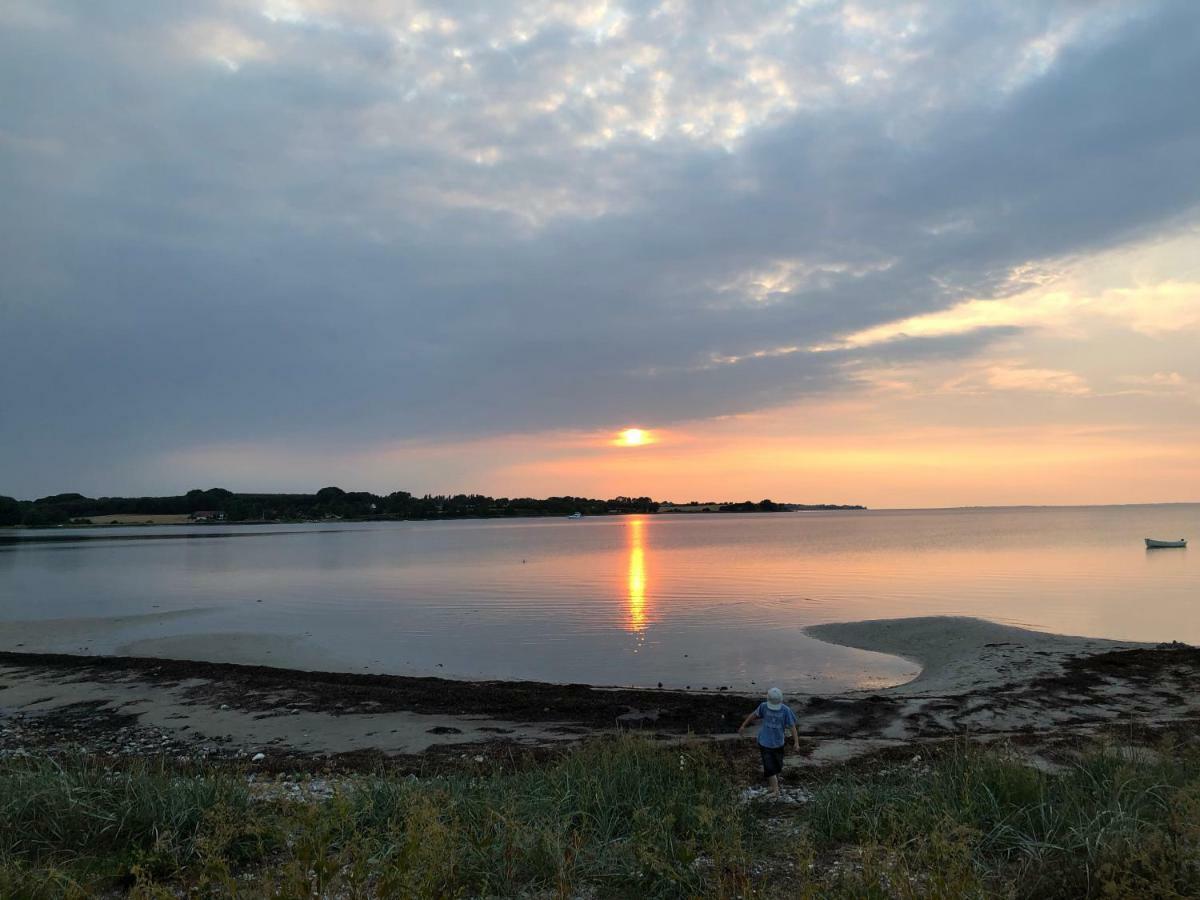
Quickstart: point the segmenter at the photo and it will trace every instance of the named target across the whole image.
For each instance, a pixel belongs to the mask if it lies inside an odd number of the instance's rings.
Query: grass
[[[357,832],[386,836],[381,848],[383,858],[394,859],[411,871],[414,851],[428,856],[424,868],[441,870],[429,885],[441,890],[507,896],[525,889],[551,889],[564,894],[584,882],[648,897],[690,896],[702,890],[706,877],[729,881],[731,891],[744,880],[749,858],[745,847],[756,820],[736,802],[733,787],[707,752],[663,751],[643,741],[627,739],[590,745],[543,769],[475,779],[448,779],[430,786],[376,779],[359,786],[348,798]],[[419,849],[410,838],[421,837]]]
[[[541,766],[518,772],[432,778],[360,777],[331,800],[318,804],[251,802],[243,784],[232,776],[206,771],[183,775],[143,764],[115,771],[83,759],[0,762],[0,896],[72,896],[117,886],[143,897],[171,896],[182,886],[202,896],[325,896],[444,897],[534,894],[573,896],[585,887],[604,896],[682,897],[735,895],[748,884],[751,845],[759,827],[756,817],[738,802],[723,760],[705,748],[667,751],[642,740],[626,738],[591,743]]]
[[[279,897],[735,897],[1161,897],[1200,896],[1200,754],[1172,746],[1143,759],[1099,747],[1059,775],[1036,771],[1005,750],[958,745],[919,764],[834,773],[812,785],[813,800],[802,807],[745,806],[725,759],[706,747],[666,748],[628,737],[589,743],[523,771],[415,779],[390,776],[350,778],[334,798],[318,803],[252,800],[237,772],[211,768],[180,771],[144,763],[110,768],[82,758],[0,761],[0,897],[71,897],[116,890],[137,897],[198,896]]]
[[[1004,752],[960,744],[922,768],[907,767],[871,776],[841,775],[820,787],[806,813],[811,837],[818,849],[852,846],[860,849],[865,863],[847,886],[868,893],[905,895],[899,885],[913,885],[913,896],[1130,897],[1200,896],[1200,756],[1194,748],[1165,747],[1162,753],[1123,752],[1107,747],[1095,747],[1064,772],[1049,775]]]
[[[127,878],[138,872],[156,874],[176,872],[198,858],[199,844],[214,819],[246,819],[250,802],[245,786],[235,777],[219,773],[179,774],[159,765],[137,761],[116,770],[80,756],[66,759],[22,758],[5,760],[0,767],[0,896],[83,895],[89,885]],[[233,860],[250,855],[257,849],[253,829],[243,829],[220,849]]]

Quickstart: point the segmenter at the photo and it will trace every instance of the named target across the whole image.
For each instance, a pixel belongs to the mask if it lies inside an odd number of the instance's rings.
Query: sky
[[[738,499],[904,506],[1200,501],[1200,5],[1188,0],[998,2],[386,2],[382,0],[128,1],[5,0],[0,18],[0,494],[175,494],[195,487],[311,491],[332,483],[349,490]],[[646,442],[627,447],[617,435],[643,428]]]

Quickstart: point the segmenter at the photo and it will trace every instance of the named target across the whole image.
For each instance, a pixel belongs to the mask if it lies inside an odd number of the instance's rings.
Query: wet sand
[[[970,617],[930,616],[817,625],[806,628],[806,634],[831,643],[899,656],[921,665],[921,672],[909,683],[887,689],[891,695],[918,696],[962,692],[998,687],[1015,679],[1027,680],[1057,673],[1066,660],[1095,653],[1151,646],[1147,644],[1051,634]]]
[[[165,610],[152,603],[149,611],[122,615],[61,617],[0,622],[0,652],[110,656],[199,661],[321,672],[356,672],[417,678],[432,676],[464,681],[492,678],[545,681],[555,678],[598,685],[641,688],[662,684],[674,690],[708,689],[753,690],[753,680],[733,673],[741,661],[736,659],[728,666],[718,665],[694,637],[670,650],[661,647],[656,655],[632,656],[642,668],[636,671],[605,665],[578,667],[564,641],[542,642],[543,653],[531,652],[538,645],[512,638],[498,640],[494,630],[454,645],[444,639],[405,643],[401,650],[386,632],[372,632],[369,645],[331,623],[326,628],[276,616],[272,630],[246,629],[244,619],[230,616],[219,604]],[[796,653],[791,682],[783,684],[800,692],[834,694],[859,687],[877,688],[903,683],[916,675],[920,667],[894,655],[867,651],[803,636],[775,639],[773,660],[790,651]],[[691,679],[679,667],[691,658],[700,664]],[[613,653],[620,659],[631,643],[622,634]],[[528,647],[521,661],[514,660],[513,646]],[[256,611],[269,605],[251,604]]]
[[[666,740],[737,740],[735,727],[760,698],[728,692],[611,689],[519,681],[474,681],[309,671],[186,660],[0,652],[0,753],[81,746],[89,752],[247,759],[262,753],[261,765],[360,766],[425,757],[474,759],[477,755],[548,749],[592,735],[633,728]],[[1114,727],[1167,728],[1200,721],[1200,650],[1182,645],[1141,645],[1046,634],[969,618],[929,617],[817,626],[808,630],[815,638],[902,656],[922,664],[921,674],[911,683],[879,691],[788,698],[800,718],[805,751],[789,760],[794,765],[827,766],[878,750],[967,735],[981,740],[1036,735],[1058,739],[1094,734]]]

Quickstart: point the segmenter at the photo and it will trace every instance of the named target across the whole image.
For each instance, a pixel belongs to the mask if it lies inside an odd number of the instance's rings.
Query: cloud
[[[1041,367],[1019,359],[987,359],[955,364],[951,374],[912,365],[885,366],[873,365],[855,369],[854,376],[860,383],[877,392],[897,392],[912,395],[923,394],[927,396],[962,395],[985,397],[1001,392],[1023,392],[1080,396],[1092,395],[1093,391],[1085,377],[1070,370]]]
[[[1017,364],[990,365],[985,372],[986,382],[989,387],[1002,390],[1017,390],[1056,393],[1077,395],[1089,393],[1089,388],[1085,380],[1077,374],[1070,371],[1028,367]]]
[[[1029,271],[1070,256],[1097,254],[1192,220],[1200,197],[1200,112],[1178,99],[1178,85],[1200,82],[1199,11],[1185,2],[1074,5],[805,3],[715,7],[680,4],[412,4],[273,2],[260,9],[216,1],[144,6],[60,2],[9,17],[0,41],[0,316],[0,378],[21,387],[0,399],[0,419],[24,425],[0,450],[0,466],[19,480],[43,486],[74,465],[100,470],[208,441],[303,440],[323,445],[559,428],[613,429],[635,418],[652,425],[743,412],[856,388],[855,365],[973,357],[998,337],[1045,321],[1048,299],[1022,306]],[[1189,314],[1188,280],[1163,278],[1157,299],[1100,291],[1096,306],[1130,309],[1170,302],[1177,323]],[[842,340],[901,322],[926,325],[892,347]],[[1000,302],[1003,316],[969,304]]]
[[[1149,375],[1136,375],[1122,376],[1119,380],[1125,383],[1158,388],[1172,389],[1183,388],[1189,385],[1189,380],[1177,372],[1157,372]]]
[[[1085,334],[1088,325],[1116,323],[1142,334],[1153,336],[1200,329],[1200,282],[1168,282],[1132,288],[1112,288],[1092,296],[1082,295],[1071,289],[1037,290],[1002,299],[971,299],[947,309],[877,326],[851,334],[831,346],[857,348],[901,338],[942,336],[968,333],[977,329],[1004,327],[1053,329],[1060,333]]]

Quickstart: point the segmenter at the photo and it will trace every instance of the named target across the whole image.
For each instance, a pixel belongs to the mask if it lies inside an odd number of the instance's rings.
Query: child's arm
[[[738,729],[738,734],[740,735],[748,724],[753,720],[758,719],[757,710],[747,715],[741,724]]]
[[[795,751],[799,752],[800,748],[798,722],[793,722],[792,726],[792,732]]]

